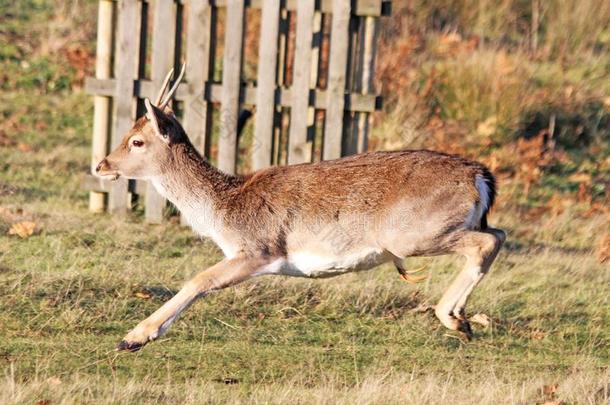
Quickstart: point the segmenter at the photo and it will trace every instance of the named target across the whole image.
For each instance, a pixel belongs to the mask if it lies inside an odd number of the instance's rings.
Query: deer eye
[[[144,144],[144,142],[140,140],[135,139],[132,141],[132,145],[135,147],[142,147]]]

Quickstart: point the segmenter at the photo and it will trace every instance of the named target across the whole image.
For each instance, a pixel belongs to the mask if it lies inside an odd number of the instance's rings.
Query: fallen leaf
[[[137,292],[133,295],[135,295],[135,297],[142,299],[150,299],[152,295],[147,292]]]
[[[555,396],[557,391],[558,385],[559,384],[551,384],[549,385],[544,385],[542,389],[543,393],[543,395],[549,399],[553,399]]]
[[[544,385],[542,388],[543,402],[542,400],[541,405],[567,405],[564,401],[556,399],[557,392],[559,385],[555,383],[555,384]]]
[[[488,315],[481,313],[477,313],[470,317],[469,318],[470,321],[481,325],[485,327],[489,326],[491,322],[491,321]]]
[[[22,221],[12,225],[8,232],[9,235],[16,235],[24,239],[32,235],[36,228],[36,223],[31,221]]]
[[[547,334],[544,332],[539,330],[535,330],[531,332],[530,336],[532,340],[541,340],[545,338]]]
[[[22,152],[31,152],[33,149],[34,148],[30,145],[25,143],[19,143],[17,146],[18,149]]]

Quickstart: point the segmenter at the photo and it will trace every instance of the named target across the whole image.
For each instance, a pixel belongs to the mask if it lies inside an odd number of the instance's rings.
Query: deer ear
[[[150,101],[147,97],[144,101],[147,111],[146,117],[151,123],[154,129],[155,134],[166,143],[169,143],[169,138],[167,134],[164,134],[160,131],[156,114],[155,109],[150,102]]]

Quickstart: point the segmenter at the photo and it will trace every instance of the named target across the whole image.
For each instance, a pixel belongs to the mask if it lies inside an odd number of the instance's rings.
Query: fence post
[[[354,49],[351,56],[352,72],[352,89],[355,93],[364,95],[371,94],[373,90],[373,77],[375,54],[376,54],[374,45],[377,33],[376,19],[367,15],[366,17],[359,17],[359,26],[353,42]],[[346,155],[365,152],[368,148],[368,137],[370,116],[370,112],[356,112],[347,120],[350,125],[344,132],[343,138],[343,148],[342,153]]]
[[[184,101],[184,121],[185,129],[191,140],[200,152],[205,156],[211,128],[211,104],[204,99],[206,82],[210,79],[210,74],[213,70],[214,55],[212,55],[213,47],[212,29],[213,15],[212,7],[204,1],[194,1],[189,4],[188,13],[188,30],[186,40],[186,57],[187,61],[186,72],[186,78],[189,90],[189,98]]]
[[[328,76],[327,101],[326,119],[324,135],[323,154],[323,159],[325,160],[337,158],[341,156],[345,99],[346,67],[348,57],[349,39],[350,3],[343,0],[333,0],[331,37],[330,44],[330,55]]]
[[[278,52],[278,43],[280,2],[276,0],[263,0],[261,18],[261,30],[258,60],[257,83],[255,128],[253,158],[253,168],[257,170],[269,166],[272,160],[273,138],[273,128],[276,99],[276,79]]]
[[[291,113],[289,137],[288,164],[294,164],[309,161],[311,157],[311,153],[307,153],[307,133],[309,105],[311,70],[313,23],[315,8],[315,0],[302,0],[298,2],[297,9],[296,41],[295,50],[294,72],[291,93]]]
[[[114,114],[114,130],[112,136],[112,148],[117,147],[121,142],[123,137],[131,128],[133,124],[134,106],[134,78],[137,74],[139,51],[138,45],[139,39],[138,31],[140,24],[140,16],[138,12],[138,0],[122,0],[118,5],[119,24],[118,29],[118,42],[116,48],[116,67],[115,71],[116,87],[114,102],[115,109]],[[128,182],[124,178],[120,178],[112,184],[109,196],[109,211],[124,214],[128,206]]]
[[[111,74],[112,66],[112,40],[113,26],[112,22],[113,8],[113,1],[103,0],[99,1],[98,16],[97,42],[96,57],[96,79],[109,79]],[[94,173],[96,165],[106,156],[107,152],[110,124],[110,97],[104,96],[94,96],[94,114],[91,165],[91,172]],[[95,212],[102,212],[105,208],[105,193],[93,191],[91,191],[89,201],[89,210]]]
[[[157,91],[161,88],[163,80],[167,73],[172,67],[174,63],[176,27],[176,6],[174,0],[155,0],[153,27],[152,61],[151,76],[154,90]],[[145,199],[145,218],[148,223],[161,223],[163,218],[163,211],[166,205],[166,201],[156,190],[150,181],[147,185]]]
[[[372,94],[374,89],[374,66],[376,55],[376,49],[375,44],[377,40],[378,30],[377,20],[373,17],[365,16],[364,38],[362,38],[362,50],[360,62],[361,66],[361,72],[358,79],[360,89],[362,94]],[[368,151],[368,140],[370,121],[370,113],[366,112],[357,112],[358,126],[358,140],[357,151],[360,153]]]
[[[218,163],[219,169],[227,173],[234,174],[236,170],[237,146],[237,124],[240,102],[242,51],[244,24],[244,0],[227,0],[223,67],[222,82],[222,96],[220,118],[220,135],[218,147]]]

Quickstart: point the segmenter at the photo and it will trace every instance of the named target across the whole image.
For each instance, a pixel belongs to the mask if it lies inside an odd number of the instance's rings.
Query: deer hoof
[[[119,351],[124,351],[135,352],[141,349],[145,344],[146,343],[134,342],[129,342],[125,340],[121,340],[121,342],[117,345],[116,350]]]
[[[467,341],[471,341],[473,337],[473,333],[470,324],[467,320],[463,319],[465,320],[459,320],[458,324],[457,331],[463,339]]]

